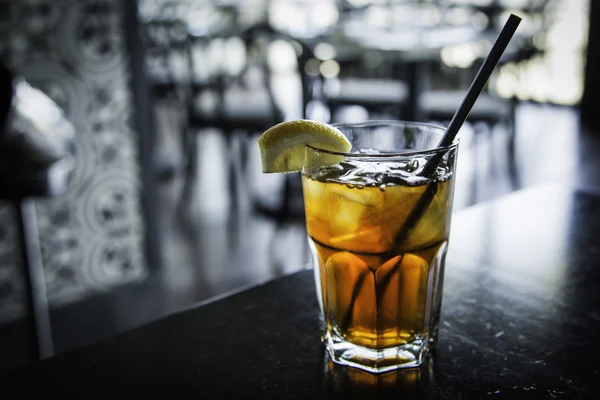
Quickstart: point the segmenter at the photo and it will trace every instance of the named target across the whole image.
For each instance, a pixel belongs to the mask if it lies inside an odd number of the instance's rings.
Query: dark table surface
[[[545,186],[524,190],[492,202],[479,205],[455,214],[446,271],[443,313],[439,348],[422,368],[375,375],[349,368],[334,366],[325,354],[318,334],[318,316],[312,271],[304,271],[191,309],[94,345],[33,364],[0,377],[0,387],[14,386],[21,392],[52,393],[83,396],[103,394],[118,395],[125,384],[136,384],[135,393],[146,398],[178,398],[184,395],[202,398],[349,398],[446,399],[512,398],[522,399],[598,399],[600,393],[600,196],[563,187]]]

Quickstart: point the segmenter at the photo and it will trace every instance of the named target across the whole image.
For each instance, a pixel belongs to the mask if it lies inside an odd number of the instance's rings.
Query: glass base
[[[430,349],[428,340],[419,337],[410,343],[395,347],[384,349],[376,350],[353,344],[339,337],[328,333],[326,336],[325,345],[333,361],[337,364],[354,367],[360,369],[373,373],[381,373],[404,368],[411,368],[420,366],[424,361]]]

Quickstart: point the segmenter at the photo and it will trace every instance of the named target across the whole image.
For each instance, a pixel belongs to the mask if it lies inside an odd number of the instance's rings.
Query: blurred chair
[[[0,133],[0,198],[10,200],[3,203],[2,234],[2,279],[3,293],[12,293],[8,306],[16,310],[9,319],[2,320],[0,369],[22,365],[35,352],[42,358],[98,340],[159,316],[158,308],[147,313],[138,306],[148,302],[133,301],[137,308],[123,317],[127,305],[121,294],[141,282],[148,283],[147,274],[160,266],[160,248],[155,240],[156,210],[153,205],[155,183],[153,167],[148,158],[153,148],[153,116],[150,112],[143,45],[139,40],[136,1],[99,2],[92,0],[78,2],[71,7],[43,1],[38,8],[24,2],[10,2],[11,18],[0,12],[0,24],[9,37],[18,37],[22,46],[1,47],[0,54],[15,73],[23,76],[27,81],[15,81],[15,95],[7,129]],[[34,343],[29,344],[29,334],[13,335],[26,323],[31,326]],[[61,134],[72,139],[62,146]],[[70,122],[78,134],[68,134]],[[27,318],[21,319],[22,304]],[[49,323],[48,302],[52,319]]]
[[[476,125],[481,123],[485,124],[491,128],[499,124],[504,124],[507,132],[506,149],[508,172],[515,189],[520,187],[520,180],[516,166],[516,110],[519,102],[516,97],[502,98],[488,85],[478,98],[466,121]],[[467,85],[475,76],[484,59],[477,59],[471,67],[465,70],[453,71],[461,73],[458,79],[439,74],[438,81],[463,81],[461,85],[447,85],[440,87],[435,84],[431,84],[418,95],[417,103],[418,112],[421,119],[431,121],[437,121],[448,124],[462,101],[467,90]],[[527,60],[540,53],[540,51],[527,42],[531,39],[524,38],[525,43],[515,43],[514,47],[507,49],[495,70],[497,71],[508,63],[518,63]]]
[[[503,65],[510,63],[520,63],[544,52],[534,44],[534,36],[545,34],[549,28],[552,18],[551,8],[557,4],[556,0],[532,0],[521,4],[520,12],[527,24],[522,24],[513,40],[503,55],[495,70],[499,71]],[[508,147],[509,163],[514,163],[516,133],[515,128],[515,110],[519,100],[515,97],[509,98],[501,98],[488,86],[479,97],[468,117],[468,121],[486,123],[492,126],[503,122],[507,124],[508,132]],[[448,88],[440,90],[433,88],[428,88],[421,93],[418,100],[418,106],[419,110],[425,118],[449,122],[466,92],[466,86],[458,89]],[[489,22],[486,29],[480,35],[494,39],[504,24],[509,7],[501,2],[494,1],[489,4],[474,4],[477,2],[464,2],[468,8],[482,12]],[[475,60],[472,66],[463,70],[462,79],[467,86],[474,78],[484,59],[480,58]]]
[[[428,90],[422,93],[419,97],[418,104],[420,112],[425,120],[450,121],[464,97],[466,90]],[[484,122],[490,125],[494,125],[500,122],[508,122],[511,129],[514,125],[514,102],[497,96],[488,92],[484,92],[479,97],[469,115],[468,120],[474,122]]]
[[[328,105],[333,116],[342,107],[350,105],[358,105],[364,107],[369,113],[386,112],[392,115],[399,115],[401,107],[403,106],[408,98],[408,87],[404,82],[390,79],[374,79],[346,78],[338,80],[328,80],[325,85],[324,89]]]
[[[175,17],[157,17],[146,22],[144,29],[146,45],[146,68],[156,111],[157,123],[159,127],[157,152],[155,162],[159,177],[170,178],[178,171],[183,169],[185,160],[181,151],[181,145],[175,141],[180,139],[179,133],[183,127],[179,125],[186,119],[185,115],[181,116],[181,112],[185,110],[189,100],[189,87],[187,83],[189,79],[188,44],[188,37],[187,26],[185,22]]]
[[[480,144],[493,142],[493,129],[498,126],[504,126],[502,132],[506,134],[506,146],[498,151],[497,147],[491,146],[483,147],[500,155],[501,159],[506,159],[506,167],[505,172],[509,178],[511,186],[516,190],[521,186],[515,158],[515,126],[516,100],[501,98],[487,87],[479,96],[467,118],[467,124],[471,124],[474,133],[473,140],[470,147],[474,155],[478,155],[481,148]],[[417,114],[421,120],[447,126],[461,103],[467,91],[467,85],[474,79],[483,59],[468,69],[453,69],[449,71],[438,73],[437,80],[442,82],[430,83],[417,97]],[[469,191],[472,203],[476,201],[478,182],[476,173],[472,173],[472,180],[469,186]],[[480,154],[483,159],[495,159],[494,154]]]
[[[273,85],[273,74],[268,57],[270,46],[277,41],[283,41],[291,45],[295,53],[301,84],[302,117],[306,117],[306,111],[314,90],[314,81],[305,72],[305,63],[314,56],[309,46],[267,25],[256,25],[246,29],[222,32],[204,36],[189,35],[190,79],[190,101],[188,107],[188,125],[184,134],[187,154],[184,194],[191,190],[198,166],[198,153],[195,136],[210,128],[216,128],[224,134],[229,151],[230,183],[236,199],[248,194],[240,189],[240,174],[235,171],[244,171],[248,157],[247,151],[249,135],[263,132],[272,126],[287,119],[283,110],[276,100]],[[274,216],[287,215],[290,211],[292,194],[298,178],[291,175],[286,177],[283,189],[282,201],[279,206],[271,207],[263,203],[260,198],[252,198],[252,206],[258,211]]]
[[[0,200],[12,201],[16,210],[20,243],[26,294],[25,301],[29,317],[35,355],[38,359],[50,357],[54,354],[54,349],[48,301],[46,293],[46,281],[42,262],[41,249],[34,198],[58,196],[66,191],[68,179],[74,163],[68,152],[74,136],[74,127],[64,116],[62,110],[48,97],[40,91],[33,88],[24,80],[13,76],[0,64],[1,107],[0,114]]]
[[[340,73],[338,77],[325,80],[323,90],[326,103],[331,112],[334,121],[339,110],[347,106],[361,106],[370,114],[384,114],[396,118],[400,118],[409,98],[409,84],[401,77],[402,73],[400,66],[393,60],[384,60],[380,53],[372,49],[362,49],[356,56],[338,60],[340,67]],[[377,66],[369,66],[369,57],[377,58]]]
[[[147,55],[146,60],[148,75],[154,94],[160,97],[173,95],[178,93],[185,89],[185,81],[186,77],[184,71],[182,77],[182,69],[187,68],[186,56],[187,34],[187,28],[185,22],[177,19],[169,19],[159,18],[148,21],[144,26],[146,45],[146,51]]]

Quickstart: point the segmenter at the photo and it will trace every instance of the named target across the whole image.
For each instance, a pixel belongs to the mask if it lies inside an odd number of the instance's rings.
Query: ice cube
[[[350,240],[353,235],[361,235],[362,239],[366,237],[364,232],[369,231],[378,227],[378,220],[377,209],[383,198],[382,191],[377,188],[368,187],[360,189],[355,187],[339,184],[330,184],[327,195],[329,208],[329,230],[332,237],[342,237]],[[378,237],[369,239],[378,240],[381,235],[381,231],[370,232]],[[360,250],[357,248],[343,248],[358,251],[366,251],[363,245]]]
[[[325,221],[327,218],[326,187],[328,184],[314,180],[307,177],[303,177],[302,180],[304,201],[306,214]]]
[[[375,276],[379,313],[378,317],[379,321],[378,326],[381,333],[397,327],[397,335],[402,336],[411,332],[417,332],[422,329],[425,306],[425,300],[426,290],[425,286],[428,263],[420,257],[410,253],[406,253],[401,256],[397,256],[384,263],[377,271]],[[391,340],[397,340],[392,336],[388,338],[380,336],[380,341]]]
[[[384,252],[389,249],[390,243],[383,234],[381,227],[375,225],[375,227],[362,230],[354,231],[351,233],[331,237],[330,241],[331,245],[341,249],[345,249],[359,252],[374,253]]]
[[[340,252],[331,256],[326,262],[327,276],[327,303],[329,308],[328,313],[333,319],[341,331],[349,340],[358,344],[369,345],[374,337],[365,337],[366,334],[376,332],[375,321],[375,294],[374,277],[368,268],[366,263],[354,254],[347,252]]]
[[[435,243],[442,241],[446,236],[449,230],[450,210],[450,201],[451,181],[438,183],[437,193],[414,228],[411,230],[404,247],[413,249],[426,247]]]

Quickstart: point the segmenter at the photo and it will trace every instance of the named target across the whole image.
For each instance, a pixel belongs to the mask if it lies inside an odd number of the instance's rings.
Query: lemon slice
[[[310,145],[327,150],[341,152],[346,152],[350,150],[351,144],[347,138],[336,128],[326,123],[309,120],[293,120],[280,123],[270,128],[259,137],[258,142],[261,158],[263,173],[272,173],[295,172],[302,170],[304,162],[306,145]]]

